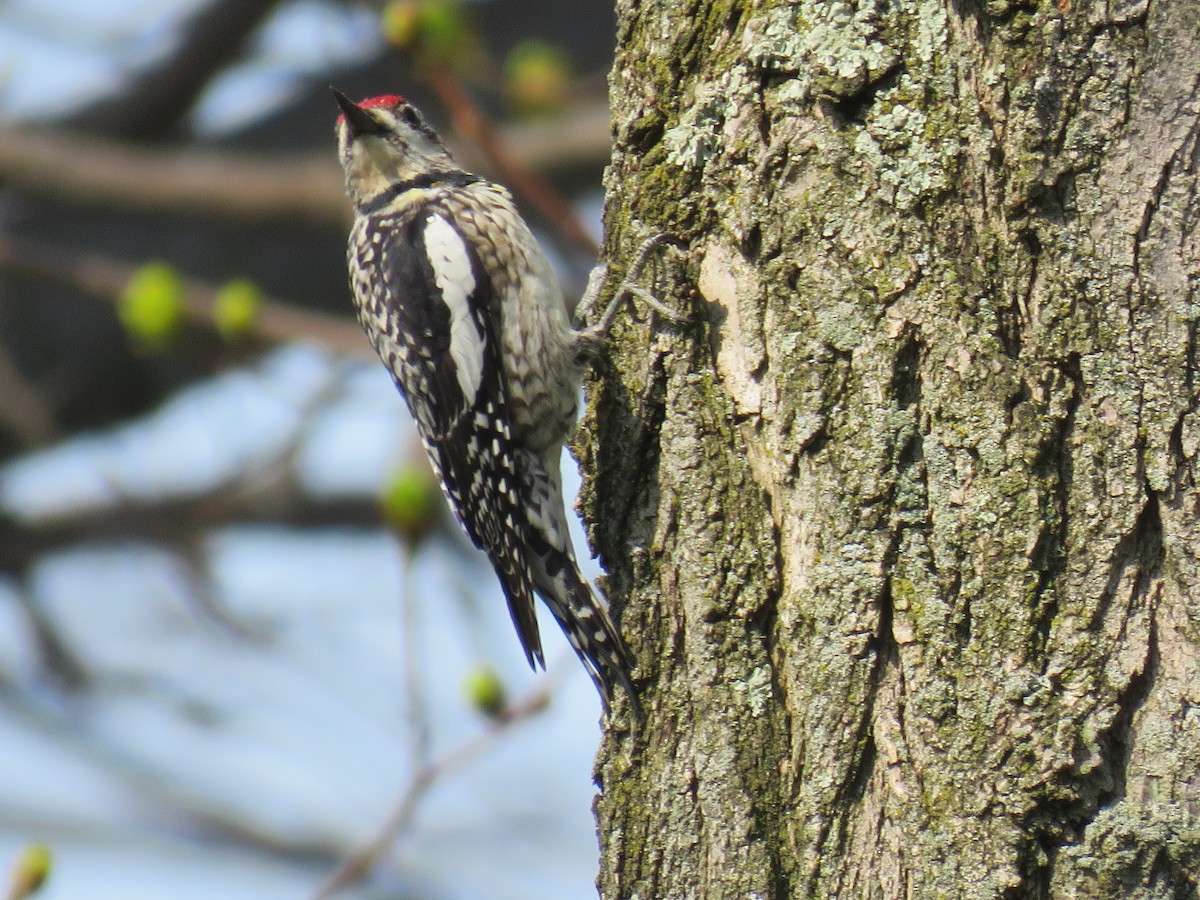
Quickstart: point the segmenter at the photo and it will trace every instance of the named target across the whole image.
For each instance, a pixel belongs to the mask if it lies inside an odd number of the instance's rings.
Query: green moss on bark
[[[689,254],[661,268],[655,288],[670,303],[686,308],[689,283],[702,289],[688,327],[637,316],[617,327],[612,352],[592,380],[580,454],[588,475],[583,502],[625,629],[633,635],[651,719],[636,738],[613,731],[601,753],[602,894],[624,896],[1071,896],[1060,873],[1074,870],[1106,888],[1131,871],[1153,897],[1151,857],[1180,885],[1194,819],[1173,819],[1199,789],[1186,769],[1189,723],[1177,702],[1200,684],[1187,598],[1200,589],[1193,436],[1197,260],[1187,163],[1198,141],[1183,86],[1200,83],[1200,20],[1177,3],[1131,13],[1112,4],[953,6],[919,0],[628,7],[612,82],[618,141],[607,183],[609,253],[619,261],[651,230],[676,232]],[[1140,843],[1109,821],[1122,802],[1153,825]],[[1133,863],[1088,862],[1113,840],[1132,846]],[[1184,762],[1160,772],[1155,747]]]

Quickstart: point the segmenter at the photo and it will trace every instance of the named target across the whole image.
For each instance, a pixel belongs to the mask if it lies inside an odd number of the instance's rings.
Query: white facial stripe
[[[477,393],[481,382],[484,352],[484,339],[470,314],[468,299],[475,289],[476,283],[467,249],[461,237],[445,218],[434,214],[429,216],[424,236],[427,254],[443,299],[450,311],[451,323],[450,353],[455,365],[457,380],[468,403]]]

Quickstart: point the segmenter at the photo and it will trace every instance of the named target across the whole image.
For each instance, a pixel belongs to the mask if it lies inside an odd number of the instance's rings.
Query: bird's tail
[[[610,707],[618,683],[627,692],[636,717],[641,715],[631,676],[632,660],[606,606],[582,575],[571,546],[558,468],[546,465],[531,452],[524,461],[522,476],[526,486],[525,496],[529,504],[529,533],[527,542],[534,586],[549,608],[598,689],[606,710]]]
[[[631,676],[632,665],[629,653],[604,604],[583,578],[572,554],[568,552],[557,576],[549,576],[545,582],[540,580],[535,565],[535,584],[597,688],[606,709],[610,707],[618,683],[626,692],[637,717],[641,714]]]

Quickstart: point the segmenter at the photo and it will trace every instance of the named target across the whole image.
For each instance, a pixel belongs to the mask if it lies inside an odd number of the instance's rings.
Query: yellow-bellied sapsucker
[[[611,318],[621,291],[598,325],[581,331],[571,328],[557,279],[506,188],[463,170],[414,107],[397,95],[379,96],[357,104],[335,90],[342,112],[337,125],[339,151],[355,213],[347,254],[358,316],[374,346],[405,397],[440,483],[466,535],[488,555],[502,586],[516,630],[531,665],[544,664],[533,593],[543,598],[593,679],[607,708],[617,683],[623,684],[636,710],[628,653],[606,609],[579,571],[570,540],[561,486],[560,453],[575,426],[581,371]],[[588,291],[597,291],[603,278],[592,277]]]

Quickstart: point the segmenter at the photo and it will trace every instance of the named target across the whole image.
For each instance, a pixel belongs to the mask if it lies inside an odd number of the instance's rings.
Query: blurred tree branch
[[[91,253],[83,253],[34,241],[15,239],[0,233],[0,271],[49,281],[69,286],[87,295],[115,304],[138,269],[134,266]],[[332,350],[350,356],[374,360],[375,356],[357,324],[350,319],[301,309],[278,300],[265,298],[253,326],[252,338],[271,344],[293,341],[318,341]],[[216,287],[195,279],[184,279],[185,309],[190,321],[215,328]]]
[[[13,434],[21,445],[28,448],[48,443],[58,437],[58,429],[51,411],[43,401],[39,393],[26,379],[13,362],[9,354],[0,347],[0,426]]]
[[[349,856],[318,889],[312,900],[327,900],[363,881],[369,876],[381,858],[411,826],[422,801],[430,789],[447,776],[464,768],[488,751],[501,737],[545,711],[566,669],[559,664],[547,672],[537,687],[520,699],[510,704],[493,719],[488,721],[485,729],[449,749],[440,756],[421,765],[415,770],[392,815],[373,840]]]
[[[254,220],[283,221],[298,218],[336,222],[348,219],[349,211],[341,176],[334,153],[297,157],[269,157],[210,150],[148,148],[72,130],[47,128],[11,128],[4,131],[0,143],[0,174],[11,187],[68,201],[138,209],[162,210],[181,216],[196,214]]]
[[[268,17],[278,4],[278,0],[222,0],[204,6],[178,28],[179,42],[173,52],[165,54],[152,65],[134,74],[125,90],[115,96],[104,98],[68,119],[68,124],[87,130],[138,139],[160,136],[185,116],[215,75],[239,56],[246,41]]]
[[[43,554],[92,541],[142,541],[164,546],[192,540],[199,531],[236,525],[267,524],[284,527],[342,527],[379,528],[380,520],[379,504],[370,496],[313,497],[294,485],[268,486],[260,490],[240,484],[194,495],[145,498],[126,497],[109,506],[70,511],[51,518],[24,520],[0,514],[0,571],[21,573]]]
[[[70,201],[124,208],[159,210],[185,216],[191,214],[273,222],[303,220],[341,224],[349,219],[349,207],[331,138],[329,151],[305,156],[266,156],[215,150],[149,148],[68,129],[17,127],[0,131],[0,175],[8,185],[33,194]],[[519,160],[521,165],[545,173],[573,166],[602,166],[608,157],[609,133],[607,106],[598,102],[555,119],[499,129],[497,140],[502,140],[508,158]],[[452,150],[471,167],[483,165],[480,151],[460,144]]]
[[[209,615],[243,637],[257,637],[252,628],[227,616],[209,593],[201,574],[203,553],[197,547],[206,532],[223,527],[252,524],[300,528],[377,529],[381,517],[375,498],[360,496],[316,497],[304,491],[290,473],[274,472],[257,479],[240,479],[194,495],[161,495],[150,498],[118,496],[112,505],[73,510],[39,519],[21,519],[0,510],[0,570],[23,586],[30,569],[48,554],[89,543],[138,542],[163,548],[175,554],[189,571],[189,596]],[[23,591],[19,592],[34,635],[42,670],[66,689],[77,689],[87,682],[86,670],[59,635],[55,623]]]

